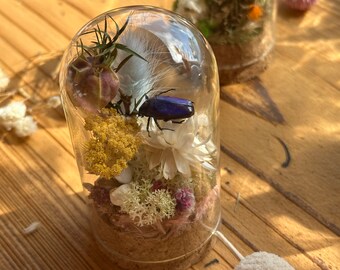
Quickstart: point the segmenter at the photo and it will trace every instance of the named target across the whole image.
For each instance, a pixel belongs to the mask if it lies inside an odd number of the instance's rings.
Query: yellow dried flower
[[[141,143],[141,139],[138,135],[139,127],[135,118],[127,118],[117,113],[116,109],[102,109],[100,115],[89,116],[85,120],[85,129],[91,131],[93,136],[87,143],[85,146],[84,160],[85,158],[85,168],[91,173],[99,175],[105,178],[111,178],[118,175],[127,167],[127,163],[135,156]]]

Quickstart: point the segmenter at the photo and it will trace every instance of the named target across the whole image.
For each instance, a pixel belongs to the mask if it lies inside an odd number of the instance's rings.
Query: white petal
[[[161,162],[161,156],[162,152],[160,151],[156,151],[152,153],[148,156],[150,156],[149,161],[149,169],[152,169],[159,165]]]
[[[167,150],[163,152],[162,159],[163,162],[164,160],[163,175],[165,179],[171,179],[176,175],[177,169],[173,154],[172,154],[171,150],[168,150],[167,148]]]
[[[124,184],[120,186],[117,189],[111,190],[110,195],[110,200],[113,205],[121,206],[123,203],[128,193],[131,189],[131,188],[130,184]]]
[[[132,178],[132,169],[129,167],[128,167],[122,171],[121,174],[115,177],[117,181],[123,184],[127,184],[131,182]]]
[[[185,150],[190,149],[192,148],[192,144],[194,140],[194,136],[195,137],[193,133],[188,133],[183,136],[182,137],[178,143],[178,145],[177,149],[187,151]]]
[[[190,177],[191,173],[190,167],[187,159],[186,159],[179,153],[180,152],[175,150],[174,153],[174,155],[176,166],[179,172],[183,174],[185,176]]]

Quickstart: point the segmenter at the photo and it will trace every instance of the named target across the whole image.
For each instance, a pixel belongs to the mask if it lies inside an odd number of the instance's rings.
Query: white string
[[[216,229],[215,234],[229,249],[241,260],[245,257],[234,247],[234,246],[224,235],[224,234],[217,230]]]

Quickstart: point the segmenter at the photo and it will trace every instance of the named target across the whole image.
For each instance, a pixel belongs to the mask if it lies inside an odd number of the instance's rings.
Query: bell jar
[[[126,269],[186,269],[199,260],[212,247],[214,234],[220,222],[219,177],[219,130],[218,126],[219,84],[217,65],[211,48],[203,36],[194,25],[172,12],[157,8],[144,6],[132,6],[109,11],[91,20],[75,35],[63,56],[60,74],[60,86],[63,105],[86,198],[88,202],[90,219],[94,235],[101,249],[111,257],[114,264]]]

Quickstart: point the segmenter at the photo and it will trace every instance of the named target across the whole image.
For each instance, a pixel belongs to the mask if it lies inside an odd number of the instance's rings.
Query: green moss
[[[110,178],[118,175],[127,167],[127,163],[134,158],[141,143],[141,141],[138,135],[139,129],[136,118],[126,118],[117,113],[115,109],[102,109],[100,115],[91,116],[85,119],[85,129],[91,131],[93,136],[86,144],[84,153],[85,167],[87,171],[105,178]]]

